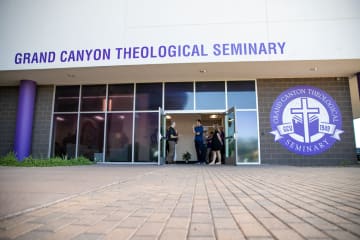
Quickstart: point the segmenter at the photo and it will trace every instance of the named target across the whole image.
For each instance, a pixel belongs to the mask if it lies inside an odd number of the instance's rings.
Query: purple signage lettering
[[[49,63],[53,63],[55,60],[55,56],[56,56],[55,52],[51,51],[47,52],[37,52],[31,53],[27,52],[23,53],[17,53],[15,54],[15,58],[14,60],[15,64],[32,64]]]
[[[18,52],[14,54],[14,64],[20,64],[61,63],[100,61],[125,60],[136,59],[167,58],[186,58],[195,57],[218,56],[235,56],[258,55],[271,55],[284,54],[286,42],[238,42],[236,43],[216,43],[211,45],[201,44],[186,44],[170,45],[148,46],[134,46],[113,48],[104,48],[76,49],[72,50],[66,49],[57,51],[27,52]],[[116,54],[111,54],[113,50]]]

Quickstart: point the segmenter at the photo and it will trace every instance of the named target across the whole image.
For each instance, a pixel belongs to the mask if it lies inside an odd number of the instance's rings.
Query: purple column
[[[29,80],[21,80],[19,90],[18,106],[17,111],[16,128],[14,146],[14,151],[19,161],[22,161],[31,154],[32,135],[33,117],[35,100],[36,92],[36,82]]]
[[[360,72],[359,72],[355,75],[357,75],[357,83],[358,87],[359,99],[360,97]]]

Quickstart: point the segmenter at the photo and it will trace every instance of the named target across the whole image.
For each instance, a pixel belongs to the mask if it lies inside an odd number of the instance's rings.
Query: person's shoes
[[[216,162],[216,165],[221,165],[221,162]]]
[[[209,163],[209,165],[214,165],[215,163],[216,162],[213,162]]]

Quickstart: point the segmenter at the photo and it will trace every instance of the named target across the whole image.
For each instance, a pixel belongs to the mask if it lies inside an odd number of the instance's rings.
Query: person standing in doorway
[[[204,130],[200,119],[198,119],[195,126],[193,126],[194,140],[197,157],[197,161],[201,164],[205,162],[205,153],[203,135]]]
[[[168,164],[173,163],[174,163],[175,152],[176,144],[178,140],[178,133],[175,128],[176,124],[175,121],[173,121],[170,126],[168,130],[167,131],[167,139],[169,147],[168,155],[167,156],[166,160]]]
[[[208,165],[212,165],[215,164],[216,158],[218,161],[216,164],[221,164],[221,150],[223,143],[223,141],[221,137],[218,125],[216,124],[214,127],[214,132],[212,140],[212,162]]]

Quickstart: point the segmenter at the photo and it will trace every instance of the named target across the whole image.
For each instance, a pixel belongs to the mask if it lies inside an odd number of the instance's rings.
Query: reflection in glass
[[[165,86],[165,110],[193,110],[194,100],[193,85],[192,81],[191,83],[166,83]]]
[[[103,144],[104,134],[104,114],[81,114],[80,116],[79,135],[78,156],[84,156],[92,160],[98,161],[102,161]]]
[[[258,150],[258,132],[257,119],[257,115],[256,111],[237,111],[236,114],[237,141],[238,153],[238,163],[256,163],[259,161]]]
[[[231,164],[234,165],[235,163],[236,155],[236,141],[234,137],[235,135],[235,114],[233,110],[227,114],[227,119],[226,117],[227,122],[226,143],[227,143],[225,147],[226,147],[226,156],[228,159],[228,160],[227,164]]]
[[[199,110],[220,109],[225,109],[225,83],[223,82],[197,82],[196,85],[196,109]]]
[[[132,137],[133,113],[114,113],[107,115],[107,133],[106,156],[106,161],[111,162],[132,162]]]
[[[135,153],[134,160],[136,162],[157,162],[158,160],[158,112],[143,112],[141,113],[136,113],[135,118],[135,137],[134,142],[135,146],[134,155]]]
[[[161,140],[160,145],[161,143],[160,150],[161,164],[165,164],[166,158],[166,153],[167,155],[166,148],[167,143],[166,136],[166,124],[167,118],[166,120],[166,116],[162,111],[160,122],[161,120],[160,127],[160,133],[162,137]]]
[[[104,85],[89,85],[87,86],[83,86],[82,89],[81,107],[81,111],[105,111],[106,101],[106,86]]]
[[[77,114],[54,114],[53,131],[53,138],[52,155],[55,156],[65,157],[66,156],[69,158],[75,158],[76,143],[77,121]]]
[[[121,84],[117,85],[109,85],[108,90],[108,111],[132,111],[133,109],[134,88],[134,84]]]
[[[235,82],[227,82],[228,105],[230,107],[235,107],[238,109],[256,109],[256,101],[255,82],[253,81],[239,81]]]
[[[136,110],[158,110],[162,105],[162,83],[143,83],[139,84],[136,84]]]
[[[55,99],[54,112],[76,112],[78,111],[79,97],[79,91],[80,87],[78,86],[57,86],[56,89]]]

